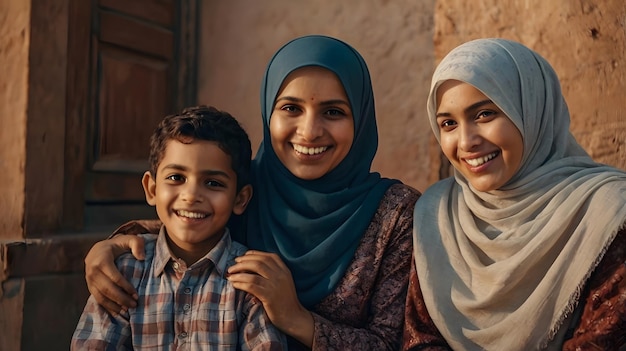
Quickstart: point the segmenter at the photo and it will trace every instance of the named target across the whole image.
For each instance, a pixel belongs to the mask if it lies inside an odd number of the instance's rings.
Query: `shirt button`
[[[180,269],[179,268],[179,264],[178,262],[174,262],[173,264],[173,268],[176,270]]]
[[[184,311],[188,311],[190,308],[190,304],[184,304],[183,309]]]
[[[185,332],[183,332],[179,334],[178,337],[179,339],[183,339],[187,337],[189,335]]]
[[[184,293],[187,294],[191,294],[191,288],[187,287],[184,289]]]

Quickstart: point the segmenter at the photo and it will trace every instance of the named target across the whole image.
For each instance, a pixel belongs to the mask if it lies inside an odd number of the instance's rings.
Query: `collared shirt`
[[[167,245],[165,229],[161,228],[158,238],[154,235],[141,235],[145,238],[146,260],[138,261],[129,253],[120,256],[116,263],[122,274],[136,287],[139,297],[136,308],[132,308],[124,315],[112,316],[90,296],[72,339],[72,349],[109,349],[114,350],[135,349],[202,350],[286,350],[284,335],[271,324],[259,300],[246,292],[235,289],[225,277],[227,268],[234,264],[234,258],[246,252],[244,245],[232,241],[228,229],[215,247],[202,258],[189,267],[172,255]]]

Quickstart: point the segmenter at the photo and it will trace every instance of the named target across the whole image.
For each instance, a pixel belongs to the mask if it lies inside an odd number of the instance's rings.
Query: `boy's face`
[[[237,184],[237,176],[231,165],[231,157],[220,148],[217,143],[203,140],[194,140],[188,145],[175,140],[168,140],[164,154],[158,166],[156,178],[146,171],[142,180],[148,204],[156,207],[158,216],[167,229],[171,251],[190,264],[205,255],[221,238],[231,213],[242,214],[251,196],[251,186],[247,185],[238,193],[236,188]]]

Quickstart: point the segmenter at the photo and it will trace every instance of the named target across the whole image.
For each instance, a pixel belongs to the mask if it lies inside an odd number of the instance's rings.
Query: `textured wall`
[[[501,37],[520,41],[541,54],[552,64],[561,80],[562,87],[572,118],[571,129],[576,138],[596,161],[626,169],[626,2],[619,0],[592,1],[588,0],[488,0],[476,1],[454,0],[438,0],[435,9],[435,27],[434,42],[437,61],[462,42],[481,37]]]
[[[21,238],[23,226],[25,194],[26,130],[26,124],[28,80],[28,62],[30,27],[30,1],[1,1],[0,6],[0,168],[4,173],[3,179],[0,183],[0,209],[2,213],[0,220],[0,238],[7,239]]]
[[[399,178],[418,189],[424,189],[429,182],[430,170],[428,139],[430,132],[425,120],[425,102],[434,61],[432,38],[434,0],[422,1],[375,1],[345,0],[301,1],[281,0],[261,2],[235,0],[233,1],[203,1],[198,103],[215,105],[230,112],[243,122],[252,139],[253,146],[257,146],[262,137],[259,98],[260,85],[265,66],[274,52],[287,41],[297,36],[308,34],[326,34],[345,40],[361,52],[369,66],[373,81],[380,137],[379,150],[372,168],[387,177]]]

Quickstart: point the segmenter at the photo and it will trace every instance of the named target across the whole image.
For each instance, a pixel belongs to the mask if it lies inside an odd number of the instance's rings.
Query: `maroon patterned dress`
[[[614,239],[603,258],[590,277],[580,301],[583,305],[579,306],[582,315],[578,320],[574,320],[571,326],[562,326],[569,329],[565,335],[565,340],[562,350],[567,351],[577,351],[596,350],[600,351],[621,350],[626,350],[626,228],[623,228]],[[451,350],[432,322],[424,304],[413,262],[411,270],[409,289],[407,299],[405,323],[402,349],[406,351],[425,350]]]
[[[405,185],[397,184],[389,188],[382,199],[380,205],[362,239],[353,259],[344,276],[334,291],[326,297],[312,310],[315,323],[313,350],[341,350],[371,350],[375,351],[398,350],[401,344],[404,312],[412,252],[413,208],[420,195],[417,191]],[[290,339],[289,351],[309,349]]]

